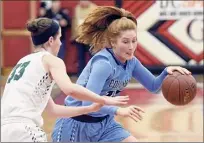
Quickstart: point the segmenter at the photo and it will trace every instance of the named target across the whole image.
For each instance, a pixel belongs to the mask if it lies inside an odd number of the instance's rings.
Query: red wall
[[[5,36],[3,37],[4,39],[4,55],[3,59],[4,63],[4,67],[13,67],[18,61],[20,59],[24,56],[30,53],[30,38],[27,36]]]
[[[3,15],[4,29],[23,29],[25,28],[25,24],[28,19],[29,19],[30,13],[29,11],[30,7],[29,2],[21,1],[3,1]]]
[[[3,26],[2,28],[5,33],[8,30],[23,30],[25,29],[25,25],[30,16],[30,12],[29,11],[30,7],[29,2],[21,1],[3,1],[3,19]],[[26,55],[30,53],[30,41],[29,37],[25,35],[23,36],[17,33],[14,35],[3,35],[3,67],[12,67],[16,64],[19,59]]]

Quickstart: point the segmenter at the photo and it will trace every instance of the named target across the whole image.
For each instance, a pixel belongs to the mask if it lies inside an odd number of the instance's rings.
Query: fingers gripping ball
[[[196,81],[192,75],[184,75],[178,72],[173,72],[173,74],[172,75],[168,75],[164,80],[162,84],[162,92],[165,99],[169,102],[174,105],[185,105],[189,103],[193,100],[196,95],[197,88]]]

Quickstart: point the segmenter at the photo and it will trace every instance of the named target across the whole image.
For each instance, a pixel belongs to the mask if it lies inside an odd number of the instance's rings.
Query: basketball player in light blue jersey
[[[80,34],[77,40],[82,43],[89,44],[93,47],[91,51],[95,54],[90,60],[77,80],[77,84],[81,85],[94,92],[102,96],[106,95],[109,96],[118,96],[120,92],[124,89],[132,77],[138,81],[147,89],[151,92],[156,92],[160,89],[162,82],[166,76],[176,70],[184,74],[191,74],[188,70],[177,66],[172,66],[165,68],[163,72],[157,77],[151,74],[140,62],[134,55],[135,50],[137,46],[137,36],[136,32],[137,22],[133,15],[127,11],[113,7],[98,7],[85,19],[84,23],[80,26],[79,31]],[[126,117],[130,117],[134,120],[137,121],[142,119],[142,112],[144,112],[141,108],[134,106],[123,108],[116,106],[103,106],[99,111],[71,118],[61,118],[57,120],[52,136],[53,142],[117,142],[121,141],[128,142],[137,142],[136,138],[134,137],[113,119],[115,115]],[[65,100],[65,106],[87,106],[93,103],[91,102],[77,100],[71,97],[67,97]]]

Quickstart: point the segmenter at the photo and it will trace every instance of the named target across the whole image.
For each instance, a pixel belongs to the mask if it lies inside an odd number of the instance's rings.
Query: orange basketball
[[[164,80],[162,84],[162,91],[163,95],[167,101],[174,105],[185,105],[191,102],[194,98],[196,96],[197,86],[195,78],[191,75],[184,75],[179,72],[173,72],[173,74],[171,75],[167,75],[167,76]]]

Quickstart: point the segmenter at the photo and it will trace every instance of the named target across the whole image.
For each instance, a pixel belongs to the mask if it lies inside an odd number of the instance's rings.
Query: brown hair
[[[46,30],[52,26],[52,19],[46,18],[40,18],[32,20],[31,20],[27,22],[27,30],[31,32],[32,35],[38,35],[42,33]],[[55,39],[57,37],[55,36],[59,33],[57,32],[54,36]]]
[[[115,40],[117,36],[119,36],[120,32],[122,31],[135,29],[136,30],[137,25],[137,21],[133,14],[126,10],[114,7],[108,6],[100,6],[95,9],[95,10],[91,12],[82,24],[78,27],[79,33],[78,38],[75,40],[77,41],[91,46],[91,53],[95,53],[99,51],[107,46],[112,47],[111,43],[116,41]]]

